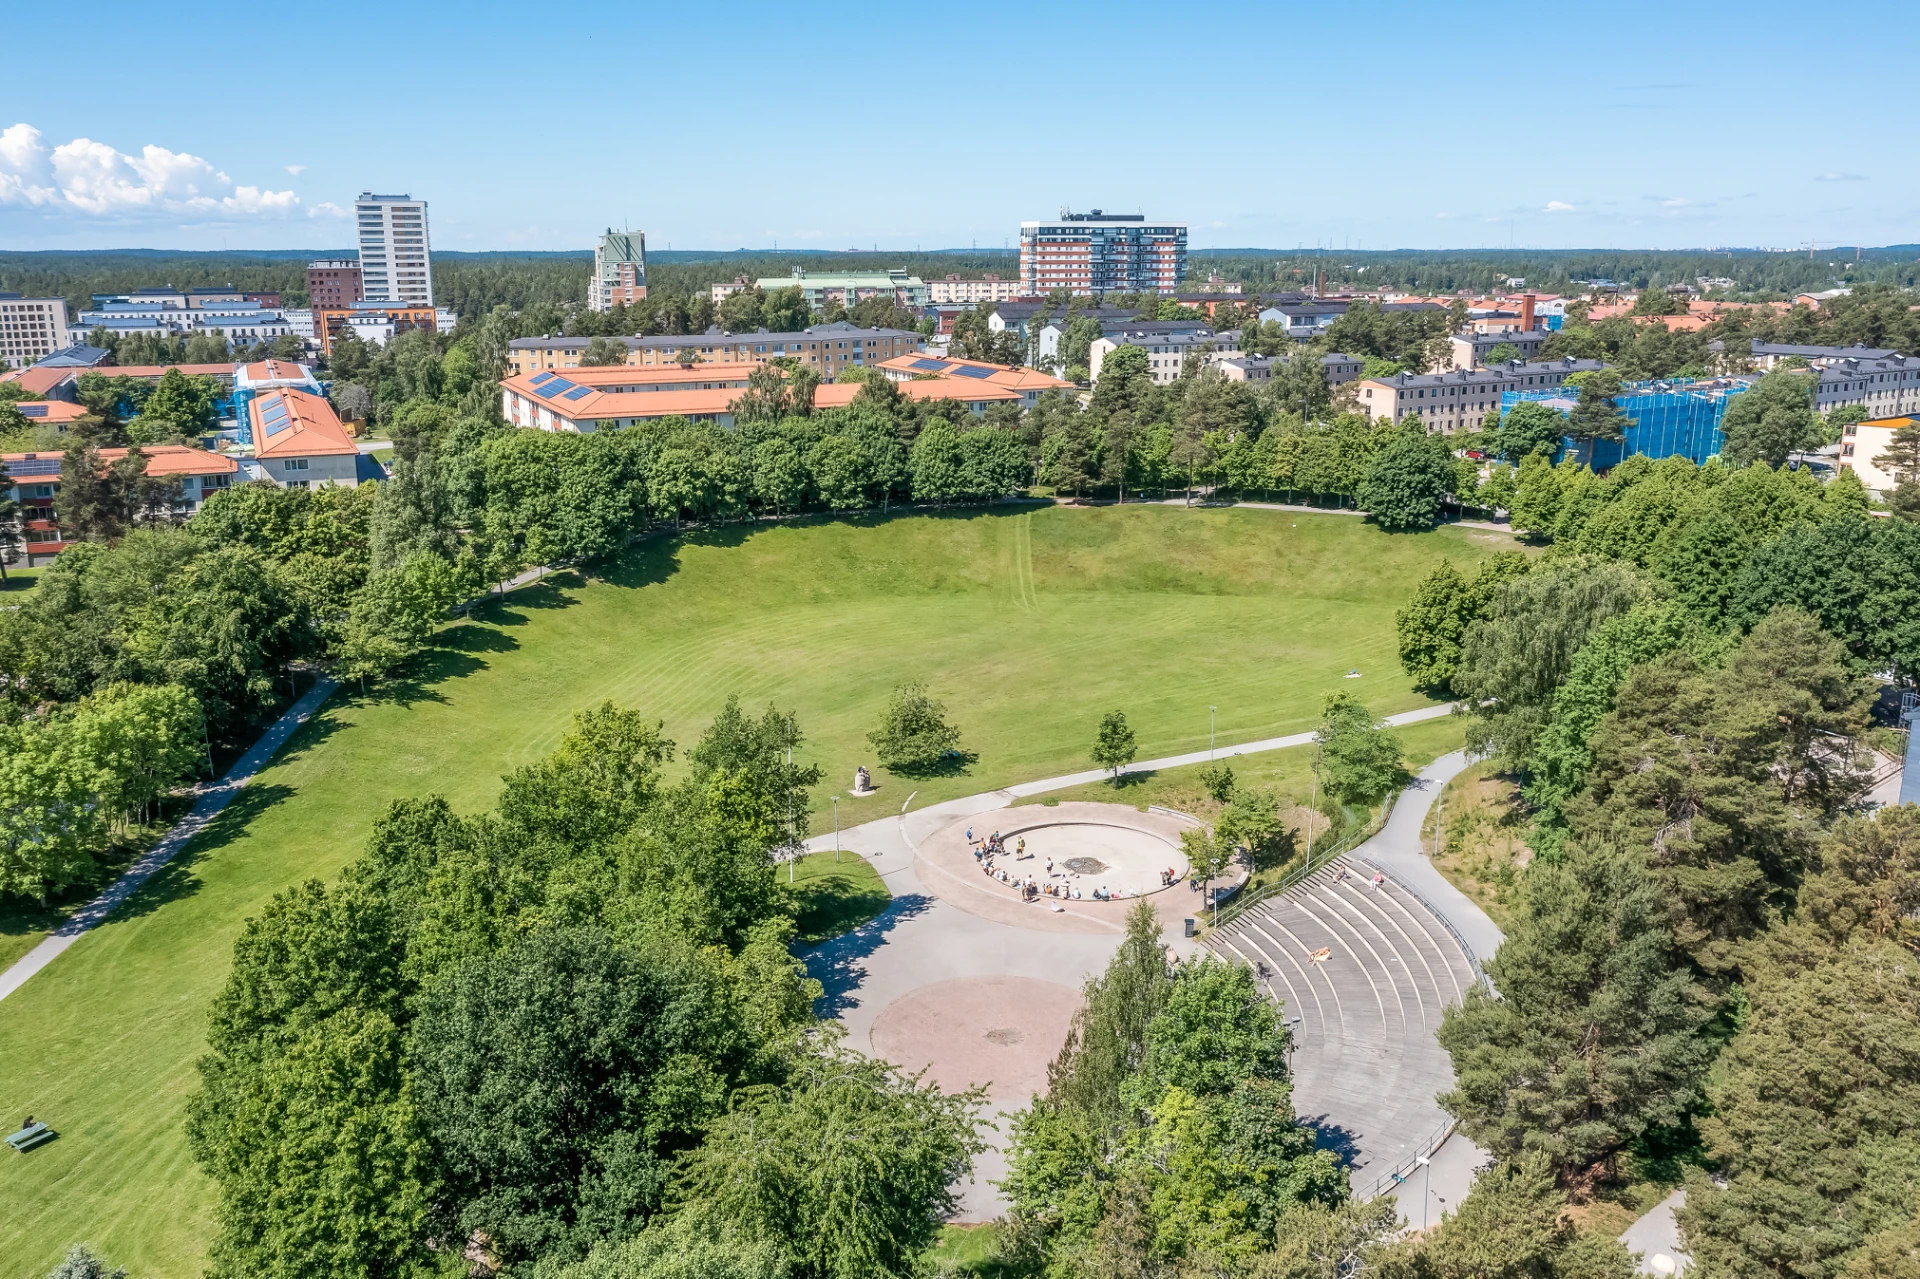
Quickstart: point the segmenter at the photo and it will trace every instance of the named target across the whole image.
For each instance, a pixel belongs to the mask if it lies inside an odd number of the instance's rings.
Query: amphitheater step
[[[1452,1085],[1451,1063],[1435,1037],[1445,1007],[1458,1003],[1477,977],[1473,959],[1451,930],[1420,898],[1387,876],[1375,884],[1373,865],[1342,858],[1275,898],[1255,905],[1206,939],[1221,957],[1249,964],[1292,1030],[1296,1111],[1321,1131],[1322,1145],[1340,1151],[1352,1162],[1356,1186],[1368,1182],[1367,1169],[1386,1169],[1416,1149],[1447,1121],[1435,1098]]]

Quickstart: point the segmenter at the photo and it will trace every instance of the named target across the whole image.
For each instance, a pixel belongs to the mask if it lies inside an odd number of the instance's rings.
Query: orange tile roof
[[[0,376],[0,382],[17,383],[36,396],[42,396],[66,380],[76,377],[81,370],[69,368],[29,368],[10,371]]]
[[[47,422],[61,424],[71,422],[87,415],[89,410],[83,405],[56,400],[52,401],[23,401],[15,406],[32,423]]]
[[[151,445],[140,447],[147,460],[146,474],[154,476],[236,473],[239,468],[234,459],[186,445]],[[109,463],[126,456],[129,450],[124,448],[104,448],[99,450],[101,457]]]
[[[897,384],[904,398],[922,401],[941,400],[983,402],[1017,401],[1023,398],[1020,392],[991,384],[985,380],[954,378],[937,378]]]
[[[256,386],[275,381],[302,382],[307,381],[311,375],[305,367],[293,361],[269,359],[245,364],[244,370],[247,380]]]
[[[232,474],[238,471],[238,464],[231,458],[186,445],[141,445],[141,452],[147,459],[147,474],[157,476],[200,474]],[[8,464],[57,457],[59,453],[43,452],[38,454],[26,453],[12,453],[0,455],[0,461]],[[127,456],[129,448],[110,447],[100,449],[99,454],[104,462],[110,464]]]
[[[358,454],[358,448],[350,439],[327,399],[302,390],[288,388],[268,392],[253,399],[248,406],[256,457],[291,457]],[[269,423],[269,415],[276,405],[285,407],[284,422],[277,413]]]
[[[915,363],[936,361],[949,367],[962,366],[992,371],[980,380],[989,384],[1021,391],[1030,391],[1068,388],[1071,384],[1035,369],[1016,366],[1005,366],[955,357],[911,353],[882,362],[876,367],[915,376],[925,371],[914,367]]]
[[[745,362],[680,364],[638,366],[634,365],[588,366],[555,370],[531,370],[527,376],[543,371],[552,372],[578,385],[601,387],[612,385],[671,384],[686,382],[744,382],[761,365]],[[521,375],[516,375],[508,381],[520,380]]]

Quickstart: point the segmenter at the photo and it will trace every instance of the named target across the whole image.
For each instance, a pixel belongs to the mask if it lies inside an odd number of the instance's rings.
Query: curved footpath
[[[336,686],[334,679],[321,674],[311,689],[294,703],[216,783],[198,788],[198,797],[186,815],[96,899],[82,907],[0,975],[0,999],[6,998],[87,932],[104,922],[114,910],[175,856],[226,807],[330,695]]]
[[[842,1022],[851,1045],[911,1069],[925,1068],[944,1086],[988,1085],[989,1109],[1004,1112],[1023,1107],[1044,1080],[1044,1065],[1058,1053],[1084,980],[1103,971],[1120,940],[1127,903],[1077,902],[1072,915],[1021,902],[976,880],[969,870],[954,874],[937,836],[965,819],[1007,808],[1016,800],[1101,780],[1103,771],[1089,771],[1019,784],[881,818],[839,832],[840,847],[871,862],[894,898],[878,918],[807,953],[808,970],[825,986],[819,1012]],[[990,1221],[1005,1205],[991,1183],[1007,1172],[997,1130],[962,1194],[959,1221]],[[1311,732],[1136,763],[1126,771],[1142,772],[1310,744]],[[1193,912],[1189,891],[1177,888],[1148,897],[1160,912],[1163,938],[1180,954],[1195,955],[1199,945],[1180,936],[1184,916]],[[1419,722],[1451,713],[1445,705],[1388,717],[1394,726]],[[831,850],[832,832],[808,840],[809,852]]]

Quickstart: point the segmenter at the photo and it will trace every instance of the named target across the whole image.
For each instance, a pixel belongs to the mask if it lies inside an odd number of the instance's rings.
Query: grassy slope
[[[0,1250],[10,1275],[45,1274],[73,1240],[88,1240],[143,1277],[182,1279],[200,1273],[211,1232],[211,1188],[187,1156],[179,1121],[203,1043],[204,1009],[222,981],[237,930],[276,891],[307,876],[330,877],[353,855],[389,798],[438,791],[467,811],[490,803],[501,774],[550,750],[576,708],[606,697],[646,708],[688,745],[728,692],[798,710],[811,755],[841,789],[869,752],[862,739],[895,681],[924,677],[947,702],[978,757],[969,775],[910,781],[877,774],[878,797],[839,803],[843,826],[893,811],[917,788],[920,803],[1081,768],[1100,712],[1125,708],[1146,758],[1205,746],[1208,703],[1218,705],[1220,741],[1245,740],[1310,728],[1321,696],[1353,665],[1366,675],[1354,684],[1378,714],[1423,705],[1393,661],[1392,611],[1443,553],[1465,566],[1510,542],[1463,529],[1391,538],[1350,517],[1132,507],[737,530],[647,545],[594,583],[551,582],[514,596],[473,625],[453,629],[414,682],[373,701],[339,697],[188,853],[107,924],[0,1006],[0,1109],[44,1117],[64,1136],[30,1156],[0,1160]]]

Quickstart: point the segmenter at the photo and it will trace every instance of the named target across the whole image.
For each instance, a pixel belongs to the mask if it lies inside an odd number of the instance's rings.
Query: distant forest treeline
[[[1910,288],[1920,284],[1920,245],[1869,249],[1826,249],[1813,255],[1754,251],[1526,250],[1419,250],[1368,252],[1238,249],[1196,250],[1191,253],[1188,289],[1199,288],[1210,272],[1257,290],[1303,288],[1320,272],[1329,287],[1391,288],[1430,293],[1489,289],[1514,276],[1545,292],[1572,292],[1580,281],[1602,278],[1633,288],[1720,279],[1735,281],[1731,296],[1761,300],[1851,284],[1884,283]],[[310,259],[351,254],[350,250],[187,252],[155,250],[0,252],[0,290],[66,298],[72,313],[89,306],[92,294],[145,288],[225,286],[282,293],[291,306],[305,302],[304,264]],[[974,277],[991,270],[1009,278],[1017,267],[1017,253],[988,250],[886,253],[649,250],[649,284],[654,291],[687,296],[737,276],[787,276],[798,266],[812,271],[905,269],[923,278]],[[564,308],[584,301],[591,264],[591,253],[435,252],[435,300],[469,317],[503,304],[518,310],[538,303]]]

